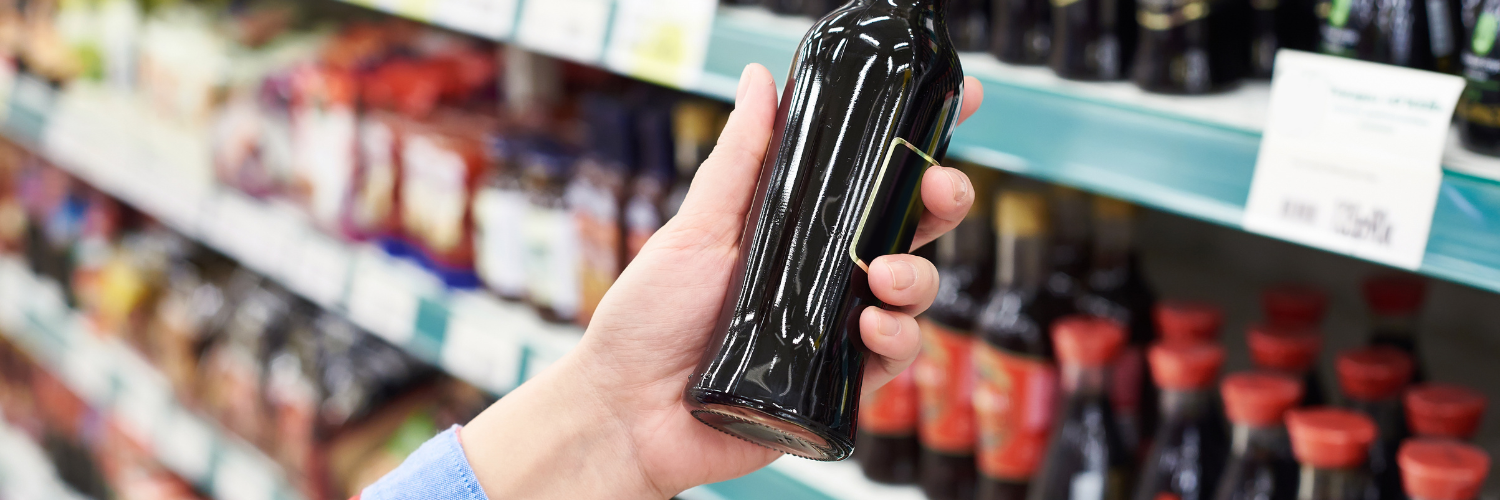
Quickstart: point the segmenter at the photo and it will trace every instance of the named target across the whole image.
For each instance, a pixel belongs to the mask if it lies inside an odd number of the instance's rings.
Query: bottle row
[[[230,186],[258,199],[294,204],[320,229],[349,241],[371,242],[393,255],[415,261],[456,289],[487,287],[504,299],[528,301],[549,321],[586,323],[599,300],[641,245],[676,211],[697,167],[712,148],[728,110],[722,105],[599,71],[365,12],[347,12],[331,1],[300,6],[268,1],[233,10],[186,3],[146,13],[138,43],[116,45],[103,61],[77,60],[98,66],[70,76],[70,81],[97,84],[144,102],[150,113],[186,129],[211,131],[182,137],[209,141],[211,161],[189,164],[173,176]],[[185,46],[208,36],[220,50],[200,54]],[[201,65],[227,62],[224,73],[204,81]],[[71,14],[63,11],[52,22],[64,27]],[[22,71],[54,79],[23,64]],[[108,21],[109,10],[92,14]]]
[[[1457,111],[1456,120],[1462,144],[1473,152],[1500,156],[1500,54],[1492,53],[1498,31],[1494,28],[1500,5],[1478,0],[1280,0],[952,0],[933,4],[946,9],[948,30],[959,51],[988,52],[1007,64],[1047,65],[1061,78],[1089,81],[1130,80],[1145,91],[1169,94],[1208,94],[1232,89],[1245,80],[1268,80],[1273,72],[1276,51],[1285,48],[1460,75],[1469,81]],[[813,0],[741,0],[734,3],[762,6],[776,13],[820,18],[837,9],[840,2]]]
[[[1320,290],[1301,285],[1279,285],[1263,291],[1264,321],[1250,328],[1246,347],[1256,369],[1219,378],[1226,352],[1218,340],[1225,314],[1213,303],[1158,299],[1144,277],[1133,243],[1133,206],[1072,191],[1010,183],[1001,188],[992,204],[982,199],[957,230],[936,242],[935,257],[941,278],[938,299],[922,318],[922,352],[911,369],[861,402],[860,435],[855,454],[869,478],[880,482],[915,483],[932,499],[1327,499],[1474,498],[1489,471],[1486,452],[1463,443],[1476,436],[1486,402],[1484,395],[1465,386],[1428,381],[1416,349],[1426,282],[1408,275],[1376,275],[1361,286],[1372,317],[1368,346],[1337,353],[1338,399],[1315,376],[1323,340],[1319,330],[1329,301]],[[977,189],[988,193],[988,178],[975,171]]]
[[[57,283],[66,302],[82,314],[92,334],[128,345],[157,370],[178,403],[213,420],[229,432],[263,451],[282,468],[301,499],[347,499],[400,463],[418,445],[448,426],[464,423],[495,400],[490,394],[450,377],[374,335],[185,238],[39,160],[6,148],[0,158],[0,253],[23,257],[35,274]],[[99,475],[91,470],[114,443],[86,429],[99,415],[55,389],[52,376],[29,369],[16,353],[0,346],[0,387],[7,420],[58,442],[59,450],[80,457],[62,466],[72,484],[77,490],[91,493],[109,489],[93,480]],[[95,498],[130,498],[100,494]]]

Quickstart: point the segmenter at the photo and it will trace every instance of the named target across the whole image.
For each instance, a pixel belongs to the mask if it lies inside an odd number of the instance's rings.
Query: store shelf
[[[0,329],[95,409],[119,424],[125,434],[155,456],[166,468],[221,500],[295,500],[302,498],[289,486],[280,468],[267,455],[178,403],[165,376],[120,341],[91,330],[90,323],[77,312],[66,306],[58,285],[36,277],[23,263],[9,257],[0,259]]]
[[[980,79],[985,85],[985,104],[978,114],[957,131],[950,152],[957,158],[1122,199],[1157,209],[1233,227],[1241,227],[1269,97],[1268,85],[1253,82],[1233,91],[1213,96],[1179,97],[1148,94],[1127,83],[1081,83],[1059,79],[1044,68],[1009,66],[983,54],[964,54],[965,73]],[[1500,160],[1468,153],[1451,143],[1443,161],[1447,166],[1421,273],[1493,291],[1500,291],[1500,182]],[[685,90],[732,101],[739,74],[746,63],[761,63],[780,78],[799,40],[811,24],[811,19],[773,15],[757,8],[721,7],[714,19],[703,76]],[[392,13],[444,25],[443,19],[415,13],[445,11],[432,6],[446,2],[468,2],[485,0],[426,0],[424,9],[386,9]]]
[[[9,425],[4,419],[0,417],[0,450],[6,450],[0,457],[0,498],[21,499],[86,500],[88,497],[82,495],[62,481],[56,468],[40,446],[22,431]]]

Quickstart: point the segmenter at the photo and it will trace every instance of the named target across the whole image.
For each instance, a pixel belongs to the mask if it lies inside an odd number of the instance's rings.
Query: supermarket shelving
[[[1115,197],[1157,209],[1232,227],[1240,227],[1256,160],[1269,97],[1268,84],[1251,82],[1234,91],[1210,96],[1175,97],[1147,94],[1126,83],[1080,83],[1059,79],[1044,68],[1005,65],[982,53],[962,56],[966,74],[977,77],[985,86],[985,103],[979,113],[957,131],[950,151],[955,157],[991,167]],[[1445,152],[1445,172],[1421,274],[1500,292],[1500,182],[1500,161],[1465,152],[1454,143]],[[813,21],[805,18],[777,16],[755,8],[721,7],[713,20],[703,77],[683,90],[732,101],[743,65],[760,62],[778,76],[789,66],[796,44]],[[392,13],[462,30],[441,19],[412,14],[420,12],[446,12],[435,4],[477,0],[423,0],[420,8],[387,8]],[[378,9],[383,4],[355,1]]]

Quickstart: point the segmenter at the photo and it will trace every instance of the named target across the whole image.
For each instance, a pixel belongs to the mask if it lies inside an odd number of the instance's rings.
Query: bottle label
[[[486,284],[505,296],[516,297],[523,294],[525,286],[525,250],[523,224],[527,209],[527,201],[524,193],[514,189],[485,189],[477,194],[474,204],[474,213],[479,230],[476,268]]]
[[[920,409],[918,393],[912,368],[904,371],[889,383],[867,395],[860,406],[859,421],[860,429],[871,434],[889,436],[908,436],[916,432]]]
[[[921,400],[920,441],[929,449],[952,454],[967,454],[974,450],[976,435],[974,410],[972,404],[976,376],[972,366],[973,335],[944,327],[924,318],[920,321],[922,337],[922,349],[913,368]]]
[[[1014,479],[1029,479],[1039,466],[1045,452],[1053,421],[1058,395],[1057,368],[1051,363],[1042,360],[1016,355],[982,342],[974,348],[974,362],[979,376],[972,401],[978,428],[978,467],[981,473],[991,478]]]
[[[368,117],[362,120],[359,137],[362,166],[362,175],[354,189],[352,204],[352,222],[361,232],[379,232],[391,229],[389,225],[394,205],[396,184],[395,133],[383,118]]]
[[[1207,17],[1210,12],[1210,5],[1205,0],[1143,0],[1139,5],[1137,16],[1139,25],[1144,29],[1156,31],[1166,31]]]
[[[572,214],[563,209],[537,206],[533,204],[529,209],[523,225],[526,247],[525,263],[528,299],[537,305],[551,308],[563,317],[571,317],[576,313],[579,301],[578,254],[577,231]]]
[[[894,246],[902,239],[900,235],[902,231],[914,230],[914,226],[909,227],[905,224],[892,224],[887,227],[866,227],[876,208],[891,203],[878,203],[883,197],[880,193],[890,193],[893,189],[881,185],[892,182],[896,179],[887,179],[887,173],[892,165],[902,166],[917,163],[922,170],[940,164],[937,160],[904,139],[894,138],[874,179],[866,205],[854,234],[848,254],[854,263],[868,273],[868,263],[881,256],[896,253],[904,253],[907,249]],[[944,112],[957,112],[957,109]]]
[[[431,137],[415,134],[408,137],[403,146],[402,217],[404,229],[416,237],[428,248],[437,253],[445,253],[455,250],[461,241],[465,229],[466,189],[467,165],[463,156]]]
[[[580,323],[586,323],[622,270],[621,258],[624,238],[622,233],[619,200],[612,190],[585,179],[578,179],[568,188],[567,199],[576,219],[580,255],[581,299],[578,317]]]

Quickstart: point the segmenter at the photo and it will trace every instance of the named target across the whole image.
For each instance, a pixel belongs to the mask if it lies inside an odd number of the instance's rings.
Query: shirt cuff
[[[464,453],[457,434],[460,427],[456,425],[426,442],[414,452],[398,467],[364,490],[358,497],[362,500],[488,500],[481,487]]]

